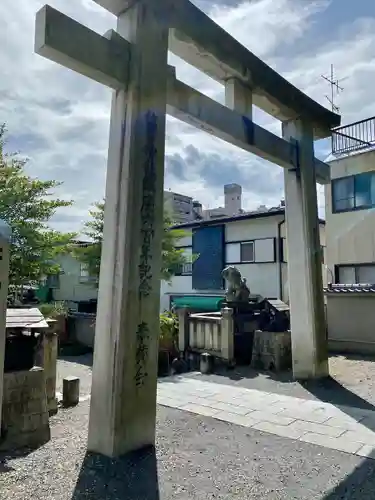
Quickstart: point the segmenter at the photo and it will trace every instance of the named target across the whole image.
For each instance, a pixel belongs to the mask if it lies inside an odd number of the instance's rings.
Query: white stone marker
[[[299,169],[284,169],[286,209],[286,235],[288,262],[288,272],[293,368],[294,377],[300,379],[328,376],[328,363],[326,329],[322,275],[322,267],[315,171],[313,164],[314,152],[313,137],[311,127],[300,120],[283,123],[283,138],[289,141],[298,140],[299,160]]]
[[[129,73],[129,86],[127,91],[115,91],[112,100],[103,242],[96,328],[91,405],[89,427],[88,450],[110,456],[116,456],[153,444],[155,439],[156,397],[159,322],[161,247],[163,227],[163,192],[167,79],[168,31],[160,26],[149,7],[139,3],[118,17],[117,33],[133,44]]]

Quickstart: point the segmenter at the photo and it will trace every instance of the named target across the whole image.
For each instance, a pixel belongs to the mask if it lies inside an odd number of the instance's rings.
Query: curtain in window
[[[348,178],[337,179],[333,181],[333,204],[334,210],[338,211],[343,210],[349,210],[355,207],[354,200],[355,199],[354,192],[354,177],[346,177]]]
[[[365,173],[355,176],[355,207],[357,208],[371,206],[373,202],[372,201],[372,187],[374,174],[370,173]]]
[[[375,284],[375,266],[370,265],[368,266],[358,266],[357,270],[357,274],[358,282],[360,283],[364,283]]]
[[[355,284],[356,282],[355,267],[340,267],[339,270],[339,283],[344,284]]]

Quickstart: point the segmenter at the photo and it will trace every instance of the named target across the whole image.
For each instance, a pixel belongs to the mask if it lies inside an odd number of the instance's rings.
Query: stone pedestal
[[[254,336],[251,366],[255,369],[277,371],[288,370],[292,368],[291,335],[290,331],[282,332],[272,332],[256,330]]]
[[[149,2],[136,2],[134,6],[127,9],[118,17],[117,33],[133,44],[129,70],[129,81],[124,83],[125,90],[114,91],[112,103],[105,204],[104,227],[94,351],[93,373],[88,442],[88,450],[112,457],[155,444],[155,436],[160,294],[160,277],[163,229],[163,198],[168,44],[168,27],[163,27],[154,16]]]
[[[314,165],[314,157],[313,136],[311,126],[300,120],[283,123],[283,138],[291,142],[297,142],[297,153],[295,159],[295,168],[285,169],[284,174],[286,205],[286,236],[287,248],[289,293],[294,377],[298,379],[318,378],[328,376],[328,356],[322,275],[322,263],[320,243],[315,170]]]
[[[221,357],[227,361],[230,364],[234,361],[234,331],[233,312],[233,308],[226,307],[221,310],[222,317],[221,324]]]
[[[183,353],[189,345],[189,335],[188,310],[185,308],[181,308],[177,310],[179,330],[178,341],[178,346],[180,353]]]
[[[50,438],[49,417],[47,407],[46,389],[44,372],[42,368],[36,367],[28,371],[24,371],[5,373],[4,378],[3,406],[2,411],[2,438],[0,442],[0,450],[7,450],[25,447],[36,447],[46,443]]]

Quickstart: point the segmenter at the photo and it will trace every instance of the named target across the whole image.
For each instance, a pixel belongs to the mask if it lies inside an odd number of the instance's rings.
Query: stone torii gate
[[[36,15],[35,52],[113,89],[107,174],[105,217],[96,332],[88,445],[90,451],[116,456],[154,443],[155,431],[161,245],[163,213],[163,186],[166,112],[243,149],[284,167],[285,177],[288,258],[294,376],[298,378],[320,377],[328,374],[316,184],[329,182],[329,167],[314,157],[313,139],[328,137],[332,127],[339,125],[340,118],[309,98],[251,53],[188,0],[94,0],[118,18],[117,30],[100,35],[46,5]],[[168,49],[224,85],[226,105],[221,105],[177,79],[175,70],[167,64]],[[278,137],[252,122],[252,105],[258,106],[282,122],[283,138]]]

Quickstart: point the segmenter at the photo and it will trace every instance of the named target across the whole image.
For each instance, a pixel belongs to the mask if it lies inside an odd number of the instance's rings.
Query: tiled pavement
[[[187,411],[276,435],[329,448],[375,459],[375,411],[345,406],[337,406],[324,402],[304,399],[246,388],[213,383],[179,376],[158,380],[158,404]]]

